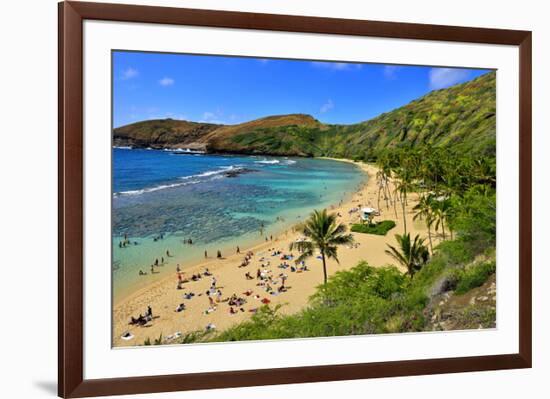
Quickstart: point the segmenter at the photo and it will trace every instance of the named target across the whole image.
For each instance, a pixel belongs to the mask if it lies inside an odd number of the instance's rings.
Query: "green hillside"
[[[336,125],[324,124],[307,115],[299,114],[267,117],[238,125],[225,126],[172,120],[145,121],[115,129],[114,140],[117,145],[202,148],[210,152],[246,153],[272,155],[325,156],[368,159],[374,157],[384,149],[398,147],[409,147],[422,144],[437,146],[451,146],[460,151],[491,155],[495,155],[496,129],[496,73],[492,72],[471,81],[445,89],[434,91],[404,106],[367,121],[350,125]]]

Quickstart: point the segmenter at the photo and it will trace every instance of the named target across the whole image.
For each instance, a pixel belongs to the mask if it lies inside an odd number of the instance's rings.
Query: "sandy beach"
[[[295,313],[306,306],[309,298],[323,281],[322,261],[314,257],[305,261],[309,271],[291,272],[290,268],[282,269],[277,266],[283,262],[279,255],[273,256],[274,250],[290,255],[289,244],[302,235],[289,229],[272,240],[250,248],[240,247],[240,255],[235,252],[221,259],[211,256],[200,263],[185,269],[182,278],[188,279],[194,274],[203,273],[207,268],[213,276],[203,276],[197,281],[185,282],[180,290],[176,289],[178,282],[176,263],[169,258],[162,268],[168,272],[165,277],[127,296],[113,305],[113,343],[114,347],[142,345],[147,338],[156,339],[162,334],[164,343],[170,343],[173,336],[203,329],[210,323],[219,331],[251,317],[254,310],[262,306],[262,300],[268,299],[271,305],[282,304],[281,313],[288,314]],[[401,203],[397,203],[397,219],[392,204],[388,209],[382,197],[380,203],[380,215],[375,220],[394,220],[397,225],[385,236],[353,233],[356,244],[352,247],[338,247],[339,264],[332,260],[327,260],[328,275],[354,267],[359,261],[364,260],[374,267],[396,263],[385,252],[388,243],[395,245],[394,234],[403,234],[403,219]],[[378,208],[377,201],[376,167],[366,164],[356,163],[369,177],[367,182],[345,202],[329,207],[330,213],[340,213],[339,221],[349,227],[360,220],[359,212],[349,212],[352,208],[371,207]],[[288,276],[285,283],[286,291],[274,296],[265,291],[265,286],[256,285],[261,281],[255,278],[259,268],[280,284],[280,273]],[[411,235],[419,234],[423,237],[428,236],[424,221],[413,221],[412,209],[417,201],[417,195],[412,193],[408,195],[407,218],[407,228]],[[130,319],[146,312],[148,306],[152,308],[153,320],[144,326],[129,325]],[[222,293],[220,302],[213,305],[205,293],[210,287],[215,277],[216,286]],[[232,306],[236,313],[230,314],[231,307],[225,300],[234,294],[247,300],[243,306]],[[248,251],[254,253],[246,267],[239,267]],[[176,309],[182,302],[186,309],[178,313]],[[122,339],[121,335],[130,332],[132,339]],[[195,294],[191,299],[185,299],[183,295],[191,292]],[[248,280],[245,275],[248,271],[253,278]],[[288,265],[294,265],[293,260],[287,260]]]

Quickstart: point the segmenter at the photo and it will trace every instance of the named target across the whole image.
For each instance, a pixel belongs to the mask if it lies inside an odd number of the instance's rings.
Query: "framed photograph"
[[[61,2],[59,14],[59,396],[77,397],[356,379],[531,367],[531,32],[522,31],[80,2]]]

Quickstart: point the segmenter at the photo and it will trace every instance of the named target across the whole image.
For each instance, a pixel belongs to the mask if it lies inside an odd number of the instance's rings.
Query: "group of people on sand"
[[[287,254],[274,247],[268,249],[266,256],[261,256],[258,260],[259,266],[254,277],[250,271],[245,272],[245,280],[256,280],[256,287],[266,293],[269,297],[255,293],[252,289],[248,289],[239,296],[235,293],[228,297],[223,298],[223,293],[216,276],[207,268],[200,272],[196,272],[187,277],[178,263],[176,266],[177,284],[176,288],[181,291],[186,283],[203,281],[206,277],[210,277],[210,287],[205,291],[196,294],[191,290],[183,293],[182,297],[183,301],[189,301],[197,297],[206,296],[208,300],[208,306],[203,312],[204,316],[216,311],[221,304],[227,304],[230,316],[246,312],[245,306],[248,302],[247,296],[264,305],[271,303],[269,296],[276,296],[288,290],[287,284],[288,276],[285,272],[285,268],[295,273],[309,270],[303,261],[298,265],[294,265],[292,253]],[[132,316],[129,324],[133,325],[144,326],[153,319],[152,308],[149,306],[145,314],[136,318]],[[239,267],[249,266],[253,260],[255,254],[251,251],[247,251]],[[179,302],[173,312],[180,313],[185,312],[188,306],[185,302]],[[279,262],[277,267],[283,270],[279,273],[274,273],[271,269],[272,258],[276,258]],[[162,256],[151,265],[152,270],[164,264],[166,259]],[[210,330],[215,329],[215,325],[209,322],[205,329]],[[247,312],[256,313],[259,307],[251,307]],[[236,252],[240,254],[240,248],[236,247]],[[217,257],[222,257],[219,249]],[[167,249],[166,256],[171,256]]]
[[[180,290],[182,289],[184,284],[189,282],[190,281],[196,282],[202,279],[204,275],[206,277],[210,276],[214,276],[213,275],[208,268],[205,268],[203,272],[202,273],[198,272],[197,274],[193,273],[190,278],[186,278],[184,271],[183,273],[179,264],[178,263],[176,267],[176,271],[178,282],[176,288],[176,289]]]
[[[138,317],[136,318],[132,316],[131,315],[131,320],[129,324],[132,325],[144,326],[145,325],[153,319],[153,314],[151,306],[148,306],[146,311],[144,315],[140,313]]]
[[[254,255],[252,251],[248,251],[245,256],[243,260],[239,266],[241,269],[241,267],[245,267],[249,265],[251,260],[253,256]],[[240,247],[237,247],[238,251],[237,253],[240,253],[239,248]]]

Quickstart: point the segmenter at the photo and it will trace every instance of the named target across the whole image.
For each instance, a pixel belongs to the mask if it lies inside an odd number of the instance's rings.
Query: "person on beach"
[[[150,270],[152,275],[154,272],[154,265],[151,265]]]
[[[152,318],[153,316],[152,309],[150,305],[148,305],[147,310],[146,316]]]
[[[166,250],[166,254],[168,258],[169,257],[171,256],[169,250]]]
[[[204,255],[205,259],[208,258],[208,254],[206,249],[204,252]]]
[[[217,253],[217,258],[222,258],[222,255],[220,250],[218,250]]]
[[[162,264],[166,263],[164,261],[164,257],[161,257],[161,264]]]
[[[158,258],[156,258],[154,264],[156,266],[160,265],[159,264],[159,262]]]
[[[240,250],[239,246],[237,246],[236,251],[237,254],[240,254]]]
[[[177,264],[176,269],[177,272],[179,273],[181,270],[180,266],[181,265]]]
[[[176,312],[181,312],[186,309],[186,307],[184,303],[180,303],[176,309]]]

